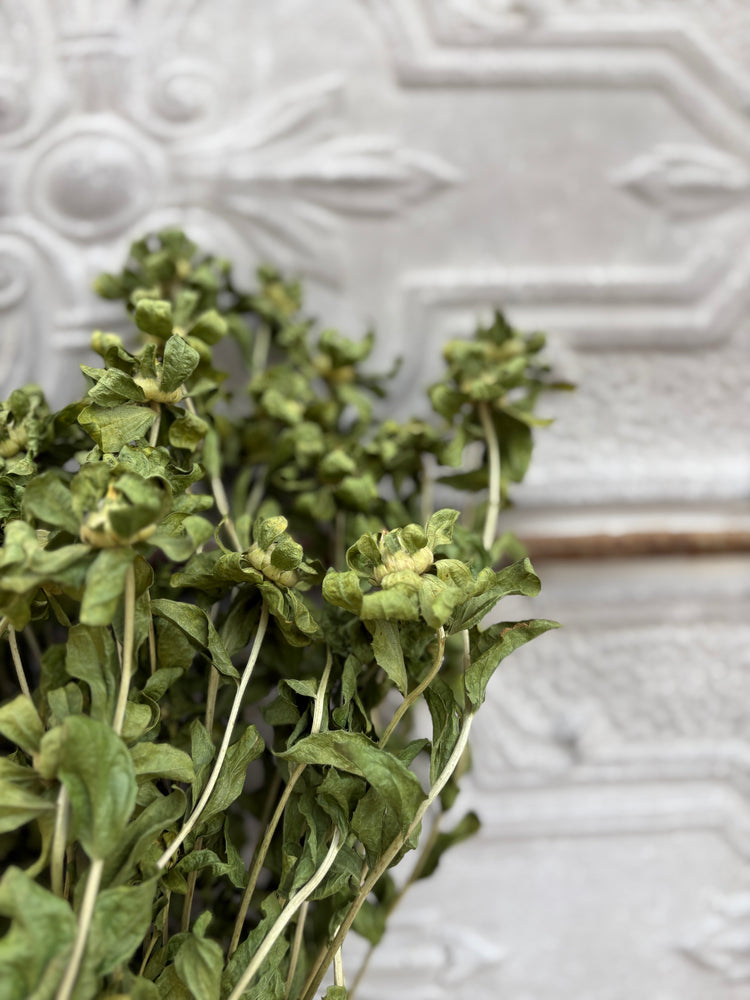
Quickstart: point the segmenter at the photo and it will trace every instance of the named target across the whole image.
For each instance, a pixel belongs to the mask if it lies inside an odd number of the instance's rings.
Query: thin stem
[[[142,976],[158,939],[158,933],[155,927],[154,927],[148,944],[145,951],[138,974],[138,976]]]
[[[224,735],[212,772],[197,804],[178,835],[157,861],[157,867],[163,869],[195,826],[212,794],[228,751],[232,735],[244,694],[256,663],[267,627],[269,615],[268,608],[264,600],[256,633],[247,663],[244,670],[233,701]]]
[[[434,507],[433,488],[434,484],[431,472],[428,468],[428,459],[432,456],[424,455],[421,461],[421,482],[420,505],[420,514],[422,523],[426,524],[433,512]]]
[[[151,408],[155,411],[156,415],[153,425],[152,423],[149,439],[149,446],[153,448],[156,447],[160,430],[162,410],[161,404],[157,402],[152,402]]]
[[[328,852],[315,874],[308,882],[292,895],[271,929],[256,952],[227,1000],[239,1000],[247,988],[276,942],[296,913],[321,882],[335,861],[340,845],[340,833],[335,828]]]
[[[252,519],[262,499],[266,484],[266,479],[267,465],[260,465],[256,467],[256,477],[247,499],[245,507],[245,513]]]
[[[11,653],[19,684],[23,694],[31,700],[31,692],[25,674],[17,642],[15,629],[12,626],[8,628],[8,636]]]
[[[213,726],[215,709],[219,683],[220,673],[212,663],[210,671],[207,692],[207,697],[205,717],[205,727],[210,737]]]
[[[407,880],[384,910],[384,914],[386,921],[402,900],[411,886],[417,881],[439,834],[441,814],[437,816],[424,843],[420,845],[420,854]],[[353,1000],[355,993],[366,973],[373,955],[378,946],[371,943],[354,979],[353,983],[348,992],[348,1000]]]
[[[149,615],[148,638],[149,662],[151,676],[157,671],[157,654],[155,629],[152,615],[150,611],[151,601],[150,592],[148,592]]]
[[[52,891],[57,897],[64,898],[64,879],[65,859],[69,822],[69,799],[66,786],[61,783],[56,804],[55,822],[52,841],[50,865],[51,873],[51,885]]]
[[[475,712],[471,712],[465,716],[463,726],[455,747],[443,770],[428,795],[418,809],[405,835],[401,835],[394,839],[378,863],[372,870],[364,882],[358,895],[351,905],[339,929],[329,946],[322,962],[303,994],[302,1000],[312,1000],[323,979],[324,975],[363,904],[377,882],[417,827],[427,811],[437,798],[456,769],[466,747]]]
[[[244,550],[238,536],[233,522],[230,516],[230,508],[228,498],[222,481],[217,475],[210,478],[211,488],[215,503],[220,515],[224,521],[226,530],[234,547],[239,552]],[[197,416],[197,411],[195,405],[190,397],[186,397],[184,401],[185,407],[192,415]]]
[[[251,359],[251,370],[254,376],[263,372],[266,366],[270,349],[271,339],[271,334],[270,327],[264,323],[256,332]]]
[[[343,961],[342,950],[340,946],[334,957],[334,986],[346,987]]]
[[[0,621],[0,639],[6,631],[10,626],[10,623],[8,618],[4,616]]]
[[[238,946],[243,926],[256,885],[272,840],[294,787],[304,771],[306,765],[300,763],[292,772],[277,805],[272,817],[265,830],[263,838],[254,854],[246,886],[236,918],[228,951],[228,958],[232,957]]]
[[[384,747],[395,729],[403,717],[432,681],[439,671],[443,661],[445,646],[445,632],[442,625],[437,631],[438,646],[432,667],[420,684],[409,693],[398,708],[380,740],[380,748]]]
[[[78,926],[72,954],[63,978],[56,994],[56,1000],[69,1000],[73,992],[80,966],[85,950],[89,931],[103,871],[104,863],[103,859],[92,860],[78,917]]]
[[[499,443],[489,409],[485,402],[479,402],[478,411],[486,442],[489,465],[489,484],[488,497],[483,536],[483,546],[488,551],[495,540],[501,501],[501,472]]]
[[[128,567],[125,579],[124,610],[123,643],[121,661],[121,678],[112,726],[113,730],[117,735],[121,735],[126,712],[129,691],[133,668],[133,655],[135,623],[135,593],[136,585],[134,568],[132,564]]]
[[[267,824],[263,838],[257,848],[252,861],[247,883],[235,922],[228,952],[230,959],[238,946],[242,929],[257,882],[274,835],[281,819],[293,789],[305,769],[306,764],[300,764],[292,772],[269,823]],[[312,720],[311,733],[318,733],[322,725],[328,682],[332,665],[332,655],[329,647],[327,650],[326,664],[317,689]]]
[[[289,969],[285,986],[285,1000],[289,1000],[291,987],[298,962],[302,944],[304,931],[304,926],[309,906],[309,900],[305,900],[300,910],[298,917],[291,949]]]

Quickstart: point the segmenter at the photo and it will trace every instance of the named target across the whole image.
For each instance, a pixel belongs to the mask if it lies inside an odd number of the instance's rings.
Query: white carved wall
[[[374,322],[385,339],[380,358],[405,351],[397,406],[406,415],[414,392],[438,373],[425,358],[492,306],[503,305],[517,324],[547,329],[555,367],[580,388],[546,404],[558,423],[540,438],[535,463],[508,523],[533,536],[682,532],[746,538],[750,523],[750,6],[743,0],[352,0],[0,0],[0,381],[3,394],[22,379],[41,381],[59,403],[76,389],[76,363],[93,327],[112,323],[111,309],[88,291],[97,272],[119,266],[131,238],[174,221],[249,271],[265,258],[306,276],[313,311],[355,335]],[[375,960],[360,998],[552,1000],[739,1000],[750,992],[750,566],[740,551],[724,555],[554,562],[540,565],[546,592],[534,610],[567,624],[513,657],[498,678],[476,737],[477,768],[465,798],[485,818],[481,837],[447,857],[432,885],[420,886],[396,917],[398,928]]]

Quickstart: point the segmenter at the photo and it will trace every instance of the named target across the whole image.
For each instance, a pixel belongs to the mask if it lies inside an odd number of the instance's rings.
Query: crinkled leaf
[[[432,549],[444,544],[449,544],[452,540],[454,527],[459,515],[459,511],[445,508],[435,512],[430,518],[426,526],[427,546]]]
[[[73,510],[70,491],[55,473],[49,471],[40,474],[28,482],[23,493],[23,508],[26,513],[47,524],[61,528],[72,534],[78,536],[79,522]]]
[[[480,623],[503,597],[511,595],[536,596],[541,588],[541,583],[527,557],[496,573],[488,569],[483,571],[477,579],[477,593],[457,609],[448,632],[452,634],[465,629],[469,629]]]
[[[56,958],[66,959],[76,935],[76,917],[68,902],[57,897],[30,878],[17,867],[9,867],[0,883],[0,913],[11,920],[10,928],[0,941],[0,988],[3,1000],[28,1000],[33,997],[45,973]],[[53,997],[56,983],[50,983],[43,997]],[[65,965],[60,961],[58,980],[62,975]]]
[[[119,682],[119,664],[116,647],[109,629],[102,626],[92,626],[80,624],[69,629],[66,647],[65,668],[68,675],[83,681],[89,686],[91,699],[91,716],[100,721],[110,723]]]
[[[474,629],[471,634],[471,663],[464,675],[464,685],[468,701],[476,708],[483,703],[488,682],[500,662],[512,652],[527,642],[549,630],[559,627],[559,623],[549,620],[537,619],[529,621],[498,623],[481,632]]]
[[[136,794],[136,780],[133,764],[124,742],[106,724],[82,715],[69,716],[62,724],[58,738],[54,731],[45,735],[41,746],[54,735],[59,740],[57,774],[68,790],[72,813],[71,831],[91,858],[106,858],[109,851],[115,849],[133,810]]]
[[[150,298],[142,298],[137,302],[134,318],[137,326],[144,332],[163,339],[171,337],[173,329],[173,320],[171,303],[165,300]]]
[[[126,547],[119,547],[100,551],[90,566],[86,575],[86,586],[81,606],[80,619],[83,624],[91,626],[102,626],[111,624],[120,604],[125,587],[125,578],[128,570],[135,560],[136,554],[133,549]]]
[[[379,747],[361,733],[333,732],[313,734],[298,741],[289,750],[278,755],[292,762],[332,766],[364,778],[378,791],[389,810],[395,817],[400,833],[406,833],[419,805],[425,796],[417,778],[402,761],[388,751]]]
[[[215,816],[225,811],[239,796],[243,790],[247,769],[250,763],[261,756],[265,748],[264,743],[255,726],[248,726],[238,740],[229,748],[216,785],[201,816],[200,826],[204,826]]]
[[[338,572],[330,568],[322,581],[322,591],[324,599],[332,605],[343,608],[355,614],[359,614],[362,604],[362,592],[360,586],[358,574],[352,570],[345,572]]]
[[[163,362],[160,384],[161,391],[165,393],[172,393],[182,385],[194,371],[200,360],[198,352],[181,337],[177,335],[169,336],[164,349]]]
[[[130,752],[136,776],[142,780],[146,779],[159,778],[182,782],[192,782],[195,777],[192,759],[189,754],[169,744],[142,742],[131,748]]]
[[[0,776],[0,834],[17,828],[46,812],[54,812],[54,803],[44,799],[39,792],[35,793],[19,785]]]
[[[222,949],[217,942],[193,935],[181,945],[175,956],[175,968],[179,977],[189,988],[195,997],[205,1000],[219,1000],[224,958]]]
[[[43,724],[33,703],[29,697],[22,694],[0,708],[0,733],[29,754],[33,753],[38,750],[44,731]]]
[[[398,625],[392,621],[381,620],[371,623],[373,636],[372,643],[373,653],[378,664],[388,675],[402,695],[406,695],[407,685],[407,677],[403,651],[399,634]]]
[[[143,438],[155,420],[156,414],[151,408],[135,404],[123,404],[119,406],[109,408],[91,405],[82,410],[78,418],[79,423],[99,446],[104,453],[116,453],[128,443]]]
[[[192,644],[202,650],[207,650],[213,664],[219,672],[226,676],[237,678],[239,674],[234,667],[214,626],[206,612],[194,605],[160,598],[152,601],[152,613],[169,621],[179,628]]]
[[[144,939],[152,918],[152,904],[158,880],[154,878],[137,885],[123,885],[101,891],[96,900],[87,946],[85,962],[96,976],[104,976],[128,961]]]

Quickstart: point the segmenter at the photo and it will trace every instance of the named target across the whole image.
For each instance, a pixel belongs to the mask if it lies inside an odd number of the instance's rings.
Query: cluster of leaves
[[[264,268],[252,293],[235,288],[228,262],[202,254],[181,232],[167,231],[135,243],[123,274],[102,276],[99,293],[122,301],[143,338],[136,351],[111,332],[92,338],[103,367],[82,366],[89,387],[83,399],[51,414],[37,386],[17,390],[0,408],[0,626],[7,669],[0,678],[0,851],[6,871],[0,885],[0,979],[3,997],[87,1000],[94,997],[313,1000],[332,961],[336,969],[328,1000],[349,996],[337,956],[351,926],[376,944],[400,895],[389,869],[418,844],[424,816],[438,814],[407,883],[434,871],[443,850],[477,830],[473,813],[445,832],[437,824],[454,799],[472,721],[496,666],[516,648],[555,625],[539,620],[479,626],[506,594],[535,595],[540,583],[526,558],[498,569],[503,545],[483,545],[509,480],[521,479],[530,453],[534,400],[548,378],[535,359],[543,339],[519,335],[500,317],[474,341],[448,344],[446,380],[430,390],[434,408],[446,421],[438,430],[422,419],[377,421],[374,404],[389,380],[363,371],[374,338],[353,342],[330,330],[317,334],[301,313],[301,289]],[[484,442],[480,468],[448,477],[453,487],[491,489],[486,509],[461,527],[455,510],[428,511],[431,469],[461,466],[468,443]],[[220,357],[246,365],[248,380],[229,389]],[[425,736],[412,732],[415,705],[426,702],[432,727]]]

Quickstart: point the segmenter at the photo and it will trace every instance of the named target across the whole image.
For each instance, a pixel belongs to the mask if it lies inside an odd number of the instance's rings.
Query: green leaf
[[[62,528],[71,534],[78,536],[79,522],[73,510],[70,492],[55,473],[49,471],[40,474],[29,481],[24,489],[23,500],[24,512],[49,525]]]
[[[238,678],[239,674],[232,664],[224,646],[212,622],[205,611],[193,605],[161,598],[151,601],[152,613],[169,621],[180,629],[193,645],[202,650],[207,650],[213,664],[219,672],[226,676]]]
[[[109,852],[106,859],[102,880],[104,886],[121,883],[129,879],[138,866],[147,863],[150,850],[156,848],[156,857],[162,853],[161,835],[172,828],[185,813],[187,800],[183,790],[176,789],[167,796],[160,796],[146,806],[127,826],[115,849]]]
[[[80,619],[83,624],[91,626],[103,626],[111,624],[119,607],[125,588],[125,578],[128,570],[135,560],[136,552],[128,546],[101,550],[89,568],[86,577],[86,585],[81,606]]]
[[[71,677],[83,680],[89,687],[91,695],[91,717],[110,724],[112,718],[119,680],[119,664],[116,647],[109,629],[102,626],[92,626],[80,624],[70,629],[66,646],[65,667],[67,674]]]
[[[226,335],[228,327],[227,320],[218,312],[214,308],[201,314],[191,326],[189,331],[191,337],[197,337],[205,342],[209,344],[215,344]]]
[[[116,407],[106,408],[91,404],[81,411],[78,421],[104,453],[117,453],[130,442],[142,439],[150,428],[157,415],[151,408],[134,404],[124,404]]]
[[[502,622],[491,626],[481,633],[474,629],[471,634],[471,663],[464,675],[464,683],[467,699],[473,707],[479,707],[484,700],[487,684],[500,662],[517,648],[547,631],[559,627],[559,623],[541,618],[529,621],[513,622]]]
[[[314,734],[297,741],[288,751],[277,755],[293,762],[335,767],[364,778],[376,789],[395,818],[400,832],[405,834],[425,796],[417,778],[395,755],[379,747],[362,734],[340,731]]]
[[[395,622],[382,620],[371,623],[373,627],[372,649],[377,663],[386,672],[403,696],[407,694],[407,678],[403,652],[400,639],[398,626]]]
[[[459,515],[459,511],[452,509],[441,509],[431,516],[426,526],[427,546],[433,550],[440,545],[449,544],[452,540],[454,527]]]
[[[203,419],[186,410],[169,426],[169,442],[173,447],[193,450],[201,443],[208,431],[208,425]]]
[[[46,734],[42,741],[42,753],[51,737],[59,740],[57,773],[59,778],[67,788],[72,808],[72,835],[78,839],[89,857],[104,859],[111,850],[115,849],[135,805],[136,789],[135,771],[128,751],[123,741],[106,724],[82,715],[69,716],[58,730]]]
[[[219,1000],[224,959],[222,949],[217,942],[193,935],[181,945],[175,956],[175,966],[178,976],[189,988],[194,996],[203,1000]]]
[[[164,393],[172,393],[186,381],[196,368],[200,360],[199,353],[181,337],[173,334],[167,341],[164,350],[163,365],[160,382],[160,390]]]
[[[536,596],[542,587],[529,558],[525,558],[496,573],[488,569],[482,571],[477,579],[476,594],[458,608],[448,631],[448,635],[471,628],[480,623],[503,597],[513,595]]]
[[[0,708],[0,733],[5,737],[29,754],[36,752],[39,748],[44,731],[43,724],[33,703],[28,696],[22,694]]]
[[[136,777],[142,779],[162,778],[182,782],[192,782],[195,777],[192,759],[190,755],[169,744],[165,744],[142,742],[131,748],[130,753],[132,759]]]
[[[154,878],[138,885],[124,885],[102,891],[98,895],[94,910],[85,959],[85,963],[96,976],[104,976],[128,961],[143,941],[152,919],[152,904],[158,880]]]
[[[4,833],[17,828],[34,819],[46,812],[54,812],[54,803],[45,800],[40,795],[0,776],[0,833]]]
[[[137,302],[134,316],[135,322],[139,329],[146,333],[165,340],[172,335],[173,327],[172,307],[169,301],[151,298],[142,298]]]
[[[358,574],[354,571],[338,572],[330,568],[322,581],[322,591],[324,599],[332,605],[346,609],[358,616],[362,605],[362,592],[360,586]]]
[[[0,883],[0,914],[12,920],[10,928],[0,941],[0,996],[5,1000],[28,1000],[38,997],[51,998],[62,975],[77,929],[76,917],[70,905],[35,882],[17,867],[9,867]],[[53,962],[59,971],[51,983],[44,972],[50,972]],[[42,994],[36,991],[44,977],[48,988]]]
[[[249,764],[260,757],[265,749],[265,745],[255,726],[248,726],[238,740],[229,748],[217,782],[202,814],[199,826],[204,826],[215,816],[225,811],[242,793]]]

